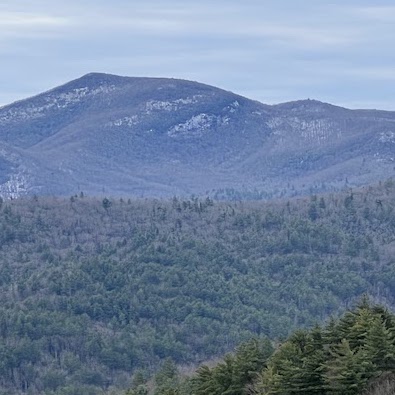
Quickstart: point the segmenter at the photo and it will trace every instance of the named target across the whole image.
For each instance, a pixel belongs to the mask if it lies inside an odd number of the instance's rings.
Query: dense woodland
[[[311,395],[392,395],[395,391],[395,316],[386,309],[378,305],[372,305],[365,297],[355,309],[347,311],[339,320],[332,319],[323,327],[317,325],[309,330],[297,330],[275,350],[267,339],[253,339],[240,345],[234,354],[229,354],[220,362],[211,368],[206,365],[199,367],[194,375],[187,377],[180,375],[174,364],[166,360],[152,382],[144,382],[142,375],[136,374],[133,386],[126,394],[131,395],[262,395],[292,395],[296,394]]]
[[[0,394],[90,395],[129,388],[137,372],[145,381],[169,358],[179,367],[194,366],[232,350],[239,344],[255,336],[281,341],[298,327],[312,327],[332,314],[339,315],[366,291],[375,300],[390,306],[395,306],[395,270],[393,254],[395,244],[395,184],[390,180],[376,187],[280,202],[216,202],[208,198],[160,200],[96,199],[80,195],[65,199],[36,197],[0,202]]]

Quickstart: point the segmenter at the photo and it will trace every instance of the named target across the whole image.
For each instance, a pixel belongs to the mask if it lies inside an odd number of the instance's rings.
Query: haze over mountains
[[[92,73],[37,96],[0,108],[0,196],[11,197],[32,194],[68,195],[82,192],[94,195],[164,196],[202,194],[225,198],[244,197],[261,198],[308,193],[341,188],[345,186],[363,185],[393,176],[395,152],[395,112],[371,110],[350,110],[313,100],[306,100],[269,106],[217,88],[190,81],[158,78],[134,78]]]

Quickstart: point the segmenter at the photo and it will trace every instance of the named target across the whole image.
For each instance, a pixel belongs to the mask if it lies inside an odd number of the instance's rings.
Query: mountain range
[[[395,152],[395,112],[372,110],[351,110],[313,100],[304,100],[275,105],[267,105],[214,87],[191,81],[163,78],[135,78],[96,73],[91,73],[44,93],[0,108],[0,195],[6,198],[27,195],[71,195],[83,192],[92,195],[155,197],[206,195],[228,199],[244,197],[257,199],[312,193],[368,184],[393,176]]]

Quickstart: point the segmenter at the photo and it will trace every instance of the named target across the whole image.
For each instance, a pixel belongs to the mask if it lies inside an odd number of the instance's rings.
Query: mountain
[[[350,110],[313,100],[305,100],[269,106],[217,88],[190,81],[161,78],[134,78],[95,73],[91,73],[40,95],[0,108],[0,194],[4,197],[14,197],[26,194],[49,195],[69,195],[81,192],[96,195],[171,196],[176,195],[207,194],[227,198],[248,197],[257,198],[299,194],[365,184],[392,176],[394,167],[395,112],[368,110]]]

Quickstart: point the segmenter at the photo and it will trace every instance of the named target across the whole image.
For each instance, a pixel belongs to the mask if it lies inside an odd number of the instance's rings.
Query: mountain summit
[[[42,94],[0,108],[0,193],[4,198],[30,194],[70,195],[80,192],[97,195],[167,196],[207,193],[226,198],[249,196],[253,198],[287,195],[341,188],[346,185],[362,185],[393,175],[395,151],[395,112],[367,110],[350,110],[313,100],[305,100],[269,106],[211,86],[184,80],[161,78],[135,78],[96,73],[91,73]]]

